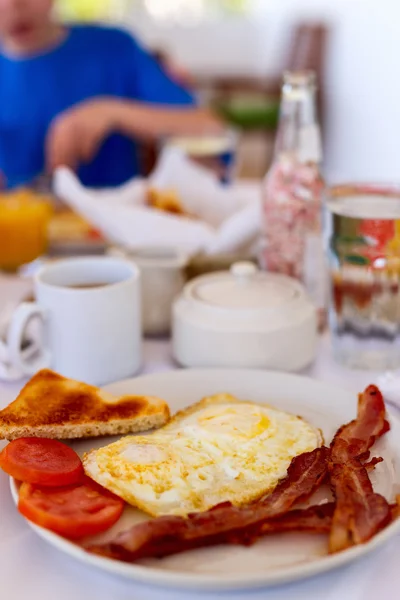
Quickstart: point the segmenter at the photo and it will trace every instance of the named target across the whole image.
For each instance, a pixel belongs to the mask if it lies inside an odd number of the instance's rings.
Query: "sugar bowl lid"
[[[252,262],[239,262],[232,265],[230,270],[202,276],[195,279],[186,286],[184,293],[185,299],[193,311],[192,316],[201,319],[207,319],[209,323],[219,328],[230,328],[235,329],[245,327],[253,329],[274,329],[279,326],[288,326],[292,321],[297,319],[300,313],[314,309],[303,287],[298,281],[283,275],[275,274],[261,271]]]
[[[273,309],[287,302],[291,302],[300,292],[297,285],[293,285],[293,281],[287,278],[269,274],[259,271],[253,263],[247,262],[234,263],[229,272],[220,273],[212,277],[208,277],[203,280],[199,280],[192,290],[193,297],[202,302],[211,306],[235,309],[250,309],[261,310]]]

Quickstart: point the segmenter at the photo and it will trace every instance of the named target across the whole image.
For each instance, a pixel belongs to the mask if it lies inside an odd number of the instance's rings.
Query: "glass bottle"
[[[323,250],[322,227],[322,202],[325,186],[320,167],[322,157],[320,131],[316,115],[315,90],[315,74],[311,71],[285,73],[284,78],[279,123],[273,161],[264,181],[263,188],[263,225],[260,254],[260,264],[263,269],[284,274],[298,279],[303,282],[317,308],[320,326],[324,325],[326,310],[325,262]]]

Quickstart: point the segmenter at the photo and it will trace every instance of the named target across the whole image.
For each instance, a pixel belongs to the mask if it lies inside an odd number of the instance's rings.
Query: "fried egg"
[[[321,445],[323,441],[320,431],[301,418],[269,406],[239,400],[227,394],[220,394],[207,398],[177,414],[167,425],[147,435],[127,436],[114,443],[89,453],[83,459],[85,471],[90,477],[134,506],[153,516],[168,515],[185,516],[189,513],[207,510],[219,503],[229,501],[238,506],[254,501],[273,490],[281,479],[285,477],[291,460],[297,455],[312,450]]]

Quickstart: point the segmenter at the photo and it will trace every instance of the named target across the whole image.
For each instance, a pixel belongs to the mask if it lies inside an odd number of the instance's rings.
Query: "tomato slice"
[[[117,522],[123,511],[124,501],[106,490],[88,478],[85,478],[85,482],[81,484],[57,488],[41,487],[26,483],[21,484],[18,507],[21,514],[35,524],[59,534],[64,537],[71,539],[77,539],[106,531]]]
[[[45,438],[20,438],[9,443],[0,454],[0,467],[8,474],[20,481],[45,486],[57,486],[68,485],[80,482],[84,475],[83,467],[80,459],[76,452],[66,445],[58,441]]]

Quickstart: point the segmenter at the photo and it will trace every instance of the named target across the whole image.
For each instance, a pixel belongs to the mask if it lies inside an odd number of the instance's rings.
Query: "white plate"
[[[250,548],[224,546],[195,550],[162,559],[148,559],[137,564],[128,564],[88,554],[78,546],[46,530],[30,524],[33,529],[50,544],[85,563],[140,582],[156,585],[197,590],[234,590],[268,586],[301,579],[327,571],[348,563],[372,551],[400,531],[400,519],[375,536],[371,542],[331,556],[327,555],[327,537],[301,533],[283,534],[266,537]],[[302,416],[321,429],[328,444],[339,426],[354,418],[356,411],[356,399],[352,393],[301,376],[248,370],[188,370],[146,376],[114,384],[105,388],[118,395],[129,394],[158,395],[168,401],[173,412],[197,401],[206,395],[224,391],[245,399],[268,403]],[[398,492],[396,481],[400,483],[400,467],[398,457],[400,453],[400,421],[391,416],[392,431],[376,445],[375,453],[385,458],[384,462],[377,465],[372,477],[375,490],[386,496],[391,501]],[[136,509],[127,508],[120,522],[100,539],[108,539],[117,532],[146,517]],[[111,442],[111,438],[97,440],[88,440],[71,444],[80,453]],[[18,491],[16,483],[12,480],[11,487],[14,499],[17,503]],[[321,490],[318,500],[328,493]]]

